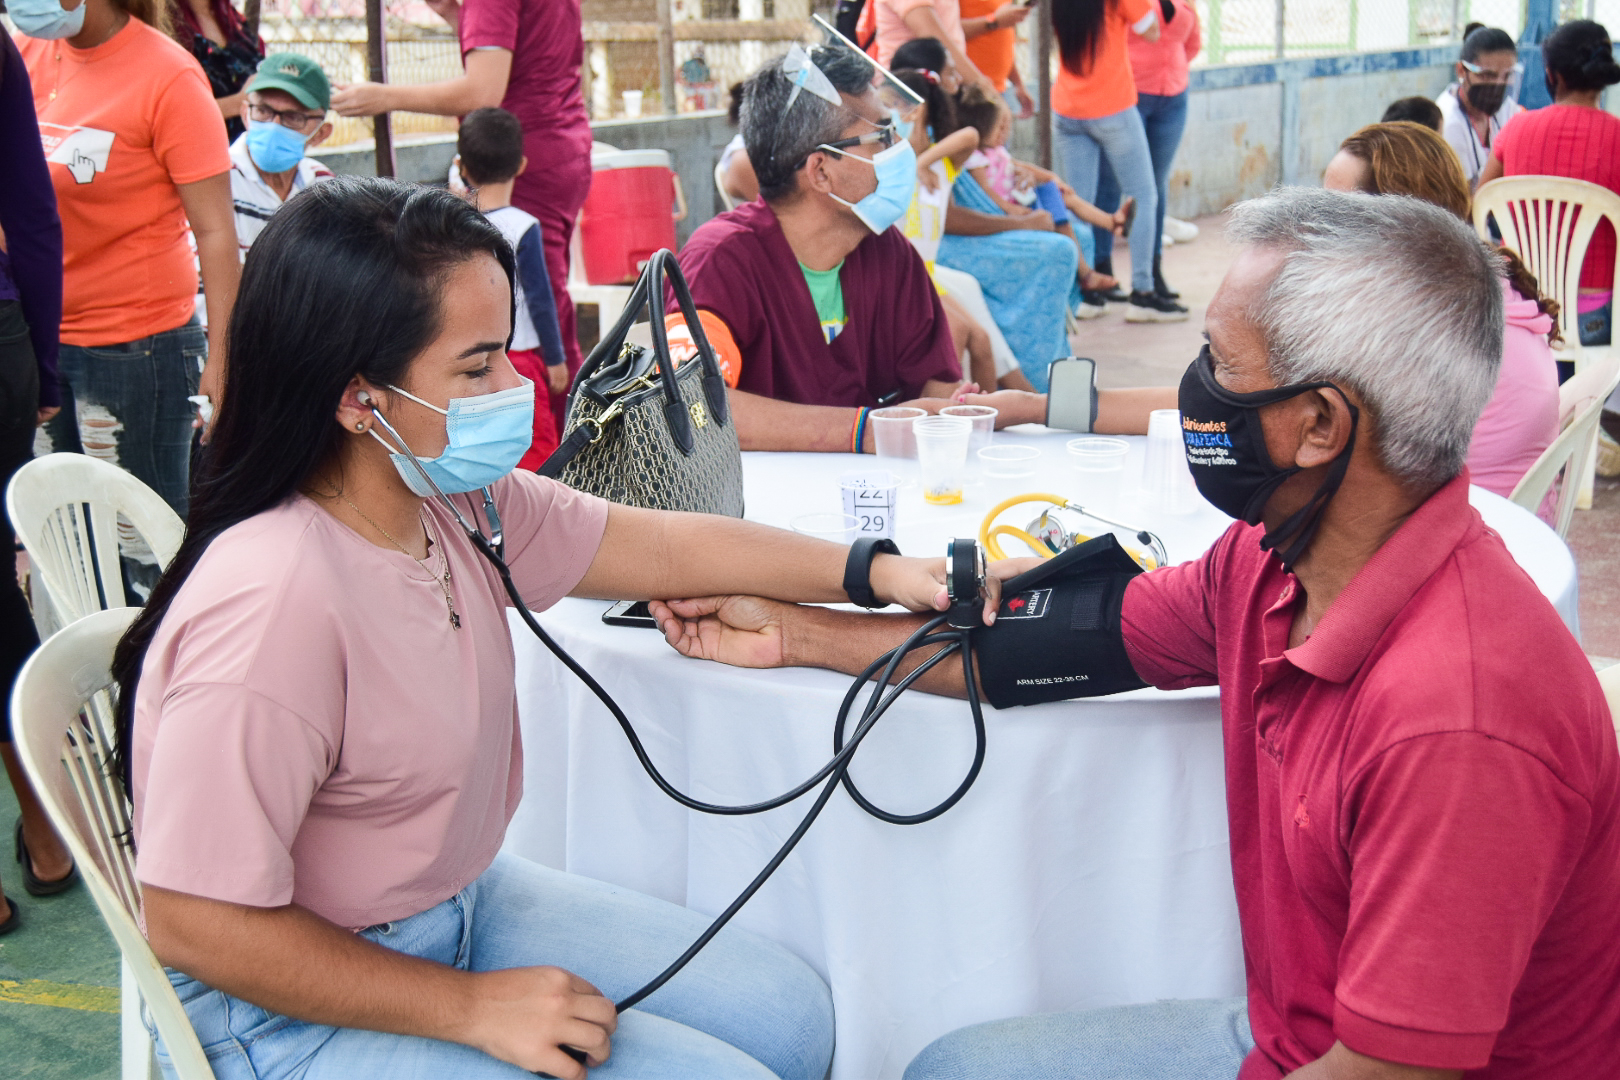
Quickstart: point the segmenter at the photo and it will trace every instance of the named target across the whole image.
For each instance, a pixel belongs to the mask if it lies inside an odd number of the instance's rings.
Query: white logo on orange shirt
[[[47,161],[63,164],[79,184],[89,184],[97,173],[106,171],[114,136],[113,132],[85,127],[70,127],[41,121],[40,128]]]

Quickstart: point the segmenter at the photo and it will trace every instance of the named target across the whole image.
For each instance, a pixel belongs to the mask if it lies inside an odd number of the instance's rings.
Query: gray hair
[[[1385,468],[1405,482],[1429,486],[1450,480],[1463,469],[1476,421],[1494,391],[1504,345],[1503,262],[1453,213],[1408,196],[1329,192],[1321,189],[1281,188],[1235,207],[1228,235],[1237,242],[1287,251],[1282,267],[1251,314],[1267,341],[1269,371],[1280,384],[1328,380],[1355,390],[1370,414],[1377,453]]]
[[[852,119],[851,112],[806,90],[799,93],[791,108],[786,104],[794,89],[793,79],[783,71],[783,56],[767,63],[746,82],[739,120],[745,146],[759,184],[761,195],[770,202],[792,195],[797,189],[796,173],[819,144],[838,140]],[[807,50],[813,62],[826,76],[836,90],[857,97],[870,88],[874,70],[869,59],[842,46],[816,46]]]

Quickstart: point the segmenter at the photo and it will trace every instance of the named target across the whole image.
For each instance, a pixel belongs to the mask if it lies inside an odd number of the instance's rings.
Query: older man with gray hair
[[[1620,1045],[1620,756],[1601,692],[1578,643],[1468,502],[1467,447],[1501,361],[1499,261],[1453,216],[1415,199],[1290,189],[1239,206],[1230,231],[1242,247],[1207,313],[1208,345],[1187,372],[1179,392],[1189,460],[1202,494],[1239,521],[1199,560],[1139,575],[1086,552],[1048,584],[1078,583],[1039,630],[1026,618],[982,630],[976,640],[984,696],[998,707],[1081,695],[1074,688],[1221,686],[1232,860],[1247,970],[1246,999],[1148,1004],[996,1021],[942,1036],[911,1062],[906,1080],[1153,1077],[1264,1080],[1499,1080],[1612,1075]],[[918,625],[916,618],[849,614],[729,596],[656,606],[667,637],[683,653],[747,665],[798,664],[856,672]],[[961,673],[938,666],[920,684],[939,693],[963,693]],[[1007,562],[993,568],[1003,580],[1028,567]]]

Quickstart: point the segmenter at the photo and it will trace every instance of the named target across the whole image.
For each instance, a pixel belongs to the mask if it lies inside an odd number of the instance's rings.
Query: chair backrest
[[[125,526],[125,545],[138,548],[141,539],[162,568],[173,558],[184,536],[184,523],[162,498],[131,474],[107,462],[81,454],[55,453],[28,462],[14,475],[6,491],[6,505],[11,520],[29,556],[31,568],[41,577],[57,617],[64,625],[98,610],[123,606],[131,600],[125,596],[120,560],[120,515],[133,527],[134,538]]]
[[[728,190],[725,184],[725,162],[723,158],[715,164],[713,173],[716,189],[727,211],[736,208],[737,201]]]
[[[55,633],[31,656],[18,677],[12,696],[13,736],[19,758],[53,826],[65,842],[138,987],[181,1080],[214,1080],[211,1068],[168,977],[139,930],[136,919],[141,900],[133,851],[127,840],[131,827],[129,802],[113,765],[116,731],[108,687],[112,684],[111,665],[115,645],[140,609],[118,608],[89,614]]]
[[[1605,217],[1620,231],[1620,196],[1597,184],[1565,177],[1532,175],[1500,178],[1480,187],[1473,197],[1473,220],[1480,237],[1489,241],[1487,217],[1493,215],[1505,246],[1513,250],[1537,279],[1542,295],[1559,302],[1558,328],[1568,347],[1578,348],[1578,282],[1588,245],[1599,222]]]
[[[1596,440],[1604,402],[1620,381],[1620,359],[1605,359],[1589,364],[1560,387],[1560,412],[1567,422],[1562,431],[1518,482],[1510,497],[1511,501],[1535,513],[1559,475],[1565,476],[1557,497],[1554,527],[1561,539],[1566,536],[1579,491],[1576,472],[1588,459]]]

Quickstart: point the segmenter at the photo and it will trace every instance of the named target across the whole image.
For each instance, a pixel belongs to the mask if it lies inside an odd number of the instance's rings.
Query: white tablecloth
[[[838,1021],[834,1077],[844,1080],[895,1077],[930,1040],[963,1024],[1007,1016],[1145,1001],[1242,993],[1242,962],[1230,874],[1217,692],[1202,689],[1171,693],[1151,691],[988,714],[989,744],[983,773],[962,803],[934,823],[898,828],[867,817],[840,792],[798,849],[734,922],[786,945],[816,968],[832,986]],[[745,820],[687,813],[660,794],[643,774],[611,716],[512,618],[527,772],[525,798],[508,832],[507,849],[555,867],[627,886],[713,915],[729,904],[794,828],[807,801]],[[604,626],[601,601],[567,600],[542,616],[542,623],[618,698],[667,777],[691,794],[710,801],[750,802],[795,785],[830,756],[832,718],[849,680],[826,671],[744,671],[681,658],[653,631]],[[873,730],[853,769],[866,794],[892,809],[914,812],[954,789],[972,756],[971,722],[962,702],[911,693]],[[1059,435],[1037,429],[999,438],[1042,448],[1037,477],[973,486],[963,507],[927,508],[914,487],[902,493],[897,538],[907,553],[942,552],[945,537],[974,535],[982,512],[1008,494],[1045,489],[1085,499]],[[875,462],[847,455],[748,454],[745,467],[749,517],[781,526],[799,513],[838,509],[837,475]],[[1473,501],[1573,626],[1576,575],[1568,549],[1531,514],[1476,488]],[[1133,511],[1133,519],[1160,532],[1174,561],[1197,556],[1229,522],[1203,504],[1184,518]]]

